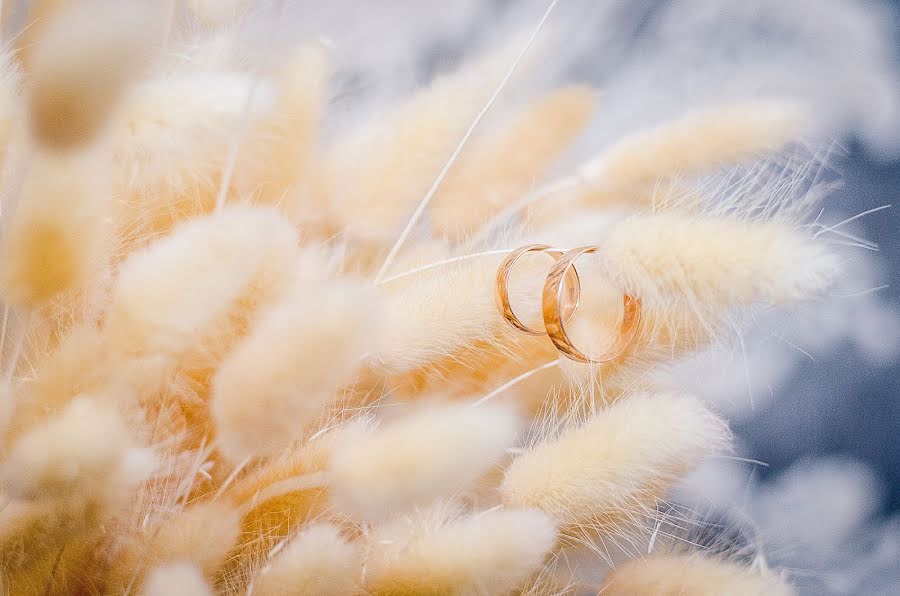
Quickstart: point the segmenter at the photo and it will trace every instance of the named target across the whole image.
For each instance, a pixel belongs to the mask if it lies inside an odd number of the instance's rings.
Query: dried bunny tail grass
[[[102,391],[115,366],[115,362],[109,356],[105,341],[101,333],[94,326],[82,326],[71,329],[55,350],[42,359],[37,366],[33,377],[22,381],[15,389],[15,409],[8,439],[14,439],[48,416],[60,412],[77,396],[83,394],[95,394]]]
[[[123,102],[114,124],[114,137],[123,203],[121,213],[117,214],[122,235],[128,242],[140,242],[144,237],[164,234],[178,221],[211,211],[215,205],[225,167],[239,128],[245,124],[248,132],[258,130],[275,103],[275,92],[270,82],[243,72],[214,70],[186,71],[176,69],[149,77],[133,87]],[[237,162],[241,169],[232,180],[235,187],[240,172],[266,161],[265,144],[255,143],[252,135],[244,134]],[[257,181],[247,181],[245,192],[252,192]],[[247,110],[247,100],[252,92],[252,101]]]
[[[189,221],[149,247],[130,256],[122,265],[114,286],[105,328],[112,345],[123,353],[131,355],[177,355],[192,347],[222,321],[237,300],[260,275],[271,258],[284,259],[296,254],[299,243],[295,229],[272,209],[235,205],[211,215]]]
[[[567,529],[594,528],[604,532],[617,531],[620,525],[633,520],[663,497],[674,482],[706,456],[727,448],[730,437],[726,424],[708,411],[694,396],[673,395],[637,396],[620,402],[595,415],[580,426],[570,428],[557,437],[537,444],[513,461],[501,484],[502,500],[509,506],[538,508],[548,513]]]
[[[761,595],[792,596],[796,592],[782,577],[763,571],[752,570],[735,563],[701,555],[682,556],[650,556],[645,559],[633,560],[616,567],[606,578],[600,592],[604,596],[675,596],[683,594],[702,596],[716,596],[726,590],[728,594],[736,596],[757,596]]]
[[[159,566],[151,571],[141,589],[142,596],[213,596],[214,592],[203,576],[202,572],[196,566],[183,562]]]
[[[431,361],[417,369],[387,376],[384,381],[386,389],[398,399],[416,400],[425,395],[440,395],[452,400],[470,400],[475,396],[479,399],[485,400],[514,398],[518,406],[528,408],[527,400],[518,400],[522,395],[521,389],[528,385],[527,393],[536,400],[544,401],[548,399],[547,383],[540,382],[541,390],[528,380],[548,380],[553,374],[559,358],[559,353],[546,337],[520,335],[514,339],[504,330],[497,339],[479,340],[468,343],[459,350]]]
[[[346,541],[335,526],[325,523],[317,523],[309,526],[285,545],[259,572],[252,583],[252,593],[261,596],[279,596],[285,594],[315,594],[325,596],[340,596],[357,592],[362,568],[359,547]]]
[[[57,13],[37,44],[29,74],[27,96],[28,112],[32,136],[39,145],[54,148],[69,148],[89,142],[107,122],[118,98],[127,84],[139,73],[141,63],[148,57],[151,40],[147,23],[150,11],[136,2],[125,1],[111,4],[91,2],[71,6]],[[102,19],[96,13],[102,9]]]
[[[585,126],[593,110],[597,94],[589,87],[573,86],[549,93],[528,105],[513,122],[499,128],[462,155],[432,202],[431,221],[438,233],[458,240],[467,237],[491,217],[529,190]]]
[[[412,275],[396,281],[389,280],[382,286],[386,303],[385,329],[386,335],[384,348],[373,359],[382,369],[392,373],[412,370],[451,354],[468,343],[491,336],[498,325],[491,323],[497,316],[493,287],[497,267],[505,255],[501,254],[464,261]]]
[[[391,374],[409,372],[453,356],[462,349],[477,346],[482,342],[489,343],[512,355],[515,346],[532,339],[511,330],[498,313],[494,296],[496,270],[508,250],[490,251],[443,266],[411,274],[395,280],[388,278],[383,282],[386,303],[384,347],[372,359],[378,369]],[[537,312],[542,276],[552,261],[545,261],[524,261],[517,265],[516,276],[521,276],[523,283],[510,284],[510,300],[519,312]]]
[[[225,502],[208,502],[195,505],[166,519],[155,531],[151,540],[151,547],[154,558],[161,563],[189,562],[197,567],[206,577],[211,578],[215,572],[222,564],[238,540],[240,531],[240,512]]]
[[[501,459],[516,437],[519,423],[515,413],[501,406],[444,405],[425,407],[367,433],[345,435],[335,449],[329,470],[329,481],[333,500],[341,509],[365,518],[380,518],[415,505],[425,504],[437,498],[452,496],[486,472]]]
[[[298,438],[325,413],[327,407],[336,397],[340,386],[348,382],[364,354],[376,347],[379,340],[378,321],[381,315],[371,285],[361,280],[339,279],[321,281],[298,289],[283,301],[262,314],[250,333],[225,360],[214,378],[211,410],[217,429],[217,444],[226,457],[234,462],[275,453]]]
[[[491,510],[436,526],[416,520],[399,521],[375,532],[366,564],[366,590],[373,594],[506,594],[524,582],[539,569],[556,542],[557,532],[552,520],[540,511],[524,509],[520,510]]]
[[[777,150],[793,139],[801,132],[805,114],[802,106],[792,102],[771,100],[754,100],[735,104],[712,107],[687,114],[675,121],[625,138],[580,169],[580,175],[595,188],[603,191],[620,190],[640,183],[651,183],[655,180],[680,174],[696,174],[719,165],[735,163]]]
[[[426,193],[483,106],[520,48],[509,45],[464,66],[457,72],[437,79],[389,114],[380,116],[351,137],[339,142],[329,155],[329,170],[334,178],[334,205],[336,215],[351,236],[381,244],[392,241],[403,223],[408,219],[416,204]]]
[[[152,470],[152,456],[133,449],[127,431],[121,418],[112,406],[84,398],[76,400],[61,413],[33,429],[16,442],[3,467],[4,488],[7,494],[15,498],[39,500],[61,497],[74,498],[82,496],[112,503],[116,502],[120,494],[145,478]]]
[[[317,136],[327,97],[326,91],[331,72],[331,51],[323,40],[313,40],[294,47],[271,76],[276,96],[271,110],[260,124],[260,130],[254,133],[265,141],[269,158],[255,166],[251,160],[251,171],[246,173],[247,181],[242,185],[257,194],[260,202],[279,203],[293,221],[303,222],[306,217],[321,217],[322,205],[318,190],[310,179],[318,175],[314,164]],[[245,175],[239,164],[236,174],[238,182]]]
[[[102,266],[108,249],[111,231],[106,220],[110,207],[110,194],[103,154],[90,152],[77,155],[59,155],[40,152],[33,157],[18,200],[12,207],[12,212],[3,232],[0,272],[4,297],[11,304],[31,309],[41,305],[65,290],[82,287]]]
[[[602,245],[602,254],[609,271],[621,288],[653,304],[662,304],[675,299],[703,311],[721,312],[731,307],[748,305],[754,302],[780,303],[811,298],[827,288],[840,269],[837,257],[828,251],[825,244],[797,228],[778,221],[747,222],[725,217],[692,217],[669,214],[634,217],[619,223]]]

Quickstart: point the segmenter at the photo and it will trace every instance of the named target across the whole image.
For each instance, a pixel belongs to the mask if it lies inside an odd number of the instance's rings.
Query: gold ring
[[[641,312],[641,303],[639,299],[627,294],[623,295],[624,312],[618,336],[612,346],[600,356],[590,357],[575,348],[568,336],[564,327],[565,317],[563,313],[564,286],[563,281],[570,270],[574,269],[574,261],[582,255],[600,251],[598,246],[588,246],[571,250],[562,255],[552,267],[545,281],[542,294],[542,306],[543,318],[547,333],[559,351],[569,358],[577,362],[595,364],[611,361],[619,357],[633,340],[638,332]]]
[[[533,244],[524,246],[513,251],[505,258],[498,269],[496,277],[496,291],[495,296],[498,308],[504,319],[515,328],[529,335],[543,335],[547,332],[532,329],[525,325],[515,314],[510,303],[508,289],[509,277],[514,265],[520,257],[529,252],[544,252],[558,260],[563,256],[563,252],[548,245],[542,244]],[[561,295],[559,307],[562,311],[561,316],[568,320],[574,313],[577,308],[580,295],[580,282],[576,269],[573,267],[565,272],[560,278],[569,280],[567,284],[561,284],[560,293],[566,292],[564,303]]]

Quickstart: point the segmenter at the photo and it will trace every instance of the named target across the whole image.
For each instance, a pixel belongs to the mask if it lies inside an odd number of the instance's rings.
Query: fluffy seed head
[[[331,160],[336,169],[335,210],[353,236],[378,241],[392,239],[414,208],[417,201],[422,198],[505,72],[515,54],[510,47],[499,51],[464,67],[458,72],[439,78],[391,114],[383,115],[359,133],[338,145]]]
[[[488,511],[434,528],[424,524],[410,526],[408,522],[394,524],[376,533],[377,541],[367,564],[367,589],[374,594],[504,594],[512,590],[539,568],[544,558],[555,544],[557,533],[553,523],[548,516],[539,511],[525,509]]]
[[[122,264],[114,289],[105,327],[113,344],[125,353],[133,355],[177,354],[192,346],[226,316],[235,301],[262,272],[269,259],[289,259],[296,254],[298,240],[294,228],[272,209],[235,205],[208,216],[194,219],[178,228],[169,236],[134,254]]]
[[[454,166],[432,203],[430,210],[432,223],[440,234],[455,239],[464,239],[492,216],[526,193],[552,164],[586,124],[596,100],[596,93],[587,87],[570,87],[547,94],[526,107],[516,119],[468,150]]]
[[[837,258],[821,243],[806,234],[778,221],[748,222],[725,218],[699,218],[670,214],[632,217],[616,225],[604,244],[602,253],[612,275],[622,287],[642,298],[658,304],[675,299],[699,308],[720,309],[747,305],[756,301],[780,303],[805,299],[815,296],[829,285],[839,270]]]
[[[32,135],[39,144],[55,148],[70,148],[90,141],[107,121],[117,99],[126,85],[138,71],[147,51],[149,40],[145,11],[140,10],[139,3],[126,1],[102,5],[103,15],[100,19],[95,11],[101,10],[101,5],[83,5],[64,10],[55,18],[38,44],[30,73],[27,101]]]
[[[85,398],[76,400],[60,414],[28,432],[17,442],[4,466],[3,475],[6,492],[15,498],[36,499],[71,495],[95,490],[107,484],[117,472],[129,443],[126,428],[113,407]]]
[[[212,70],[188,73],[178,71],[146,79],[135,86],[125,99],[116,122],[118,153],[127,176],[126,183],[147,201],[161,201],[167,199],[159,193],[168,192],[177,195],[188,190],[202,190],[217,189],[216,174],[226,159],[250,91],[255,83],[249,75],[237,72]],[[249,113],[248,127],[254,129],[273,102],[273,91],[267,81],[258,81]],[[241,165],[253,160],[253,155],[247,155]]]
[[[517,436],[518,420],[514,413],[503,407],[491,405],[472,407],[467,404],[426,407],[367,433],[347,434],[335,448],[330,469],[330,478],[333,498],[342,509],[366,517],[377,518],[457,492],[496,464]]]
[[[640,512],[641,507],[663,497],[672,484],[707,455],[725,449],[729,442],[729,433],[725,424],[703,407],[697,398],[680,395],[637,396],[618,403],[599,413],[582,425],[568,429],[557,438],[540,443],[514,460],[501,484],[502,499],[509,506],[538,508],[548,513],[566,527],[581,525],[614,525],[622,521],[621,516],[630,516]]]
[[[727,586],[727,593],[736,596],[758,596],[763,594],[775,596],[794,596],[795,590],[781,578],[772,574],[749,569],[735,563],[699,555],[684,556],[653,556],[643,559],[629,561],[617,567],[606,577],[601,594],[613,596],[676,596],[687,594],[702,596],[714,596],[722,593]]]
[[[50,415],[60,412],[75,397],[82,394],[95,394],[101,391],[115,365],[105,348],[104,338],[94,326],[83,326],[71,329],[63,341],[35,369],[34,377],[21,385],[17,392],[13,425],[14,434],[19,435]]]
[[[4,231],[1,268],[3,294],[11,304],[33,309],[65,290],[83,285],[102,263],[109,233],[106,217],[109,210],[109,189],[104,174],[105,166],[100,155],[88,154],[74,156],[39,153],[33,157],[18,200]]]
[[[324,596],[339,596],[355,592],[361,569],[360,555],[357,547],[344,539],[336,527],[328,524],[318,523],[307,527],[297,536],[262,569],[255,579],[253,592],[261,596],[277,596],[290,593],[303,594],[320,594]]]
[[[153,539],[153,548],[156,558],[163,563],[190,562],[207,576],[211,576],[226,558],[230,550],[237,542],[240,530],[240,513],[226,504],[218,502],[207,502],[192,507],[164,521],[155,532]]]
[[[164,235],[179,222],[211,211],[216,203],[224,170],[239,128],[246,126],[229,194],[243,198],[254,193],[262,181],[256,178],[245,180],[244,171],[258,172],[258,165],[267,163],[270,157],[266,147],[273,144],[269,135],[259,140],[251,133],[257,130],[273,102],[272,88],[267,80],[256,79],[247,73],[211,69],[197,72],[177,70],[156,75],[140,82],[125,97],[112,127],[117,159],[118,187],[124,197],[118,217],[122,235],[133,242],[140,242],[144,237]],[[245,120],[244,108],[252,90],[252,100]]]
[[[328,404],[336,398],[339,387],[348,381],[364,355],[378,338],[377,326],[380,315],[371,285],[360,280],[326,279],[303,285],[283,302],[264,312],[252,331],[225,360],[215,377],[212,412],[217,427],[219,448],[233,461],[240,461],[247,457],[269,455],[289,445],[323,414]]]
[[[405,372],[431,364],[481,342],[493,343],[500,347],[522,341],[522,334],[512,333],[498,313],[494,293],[496,271],[505,254],[476,257],[388,282],[382,286],[386,298],[385,330],[385,346],[377,355],[378,364],[391,373]],[[517,266],[514,277],[524,282],[510,285],[510,300],[519,313],[537,312],[542,277],[551,263],[550,259],[523,260]]]
[[[583,166],[580,173],[596,188],[609,191],[680,174],[694,174],[718,165],[738,162],[778,149],[799,133],[804,121],[804,112],[801,106],[791,102],[756,100],[708,108],[687,114],[672,122],[651,130],[639,132],[620,141],[600,156]]]
[[[261,187],[253,189],[262,202],[278,203],[293,221],[322,218],[322,193],[314,188],[319,173],[314,166],[317,133],[325,104],[327,83],[331,73],[329,48],[322,41],[317,40],[300,44],[291,50],[272,78],[275,95],[273,106],[266,115],[256,136],[261,138],[267,149],[267,159],[248,176],[252,183]]]

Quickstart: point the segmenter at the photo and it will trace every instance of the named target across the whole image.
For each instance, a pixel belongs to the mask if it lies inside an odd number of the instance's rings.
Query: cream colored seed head
[[[48,420],[23,436],[14,446],[3,467],[4,491],[15,498],[34,499],[65,497],[101,490],[117,481],[115,477],[120,470],[119,465],[129,446],[129,439],[123,422],[112,406],[86,398],[76,400],[57,416]]]
[[[154,555],[161,562],[191,562],[207,576],[212,576],[218,567],[223,563],[232,547],[236,544],[240,533],[240,513],[226,503],[218,502],[209,502],[196,505],[165,520],[155,531],[152,539]]]
[[[34,55],[27,92],[28,110],[32,136],[38,144],[55,149],[64,149],[82,145],[92,140],[107,121],[126,84],[138,74],[147,55],[150,41],[146,24],[147,14],[138,2],[124,2],[78,5],[59,12],[39,42]],[[102,7],[102,18],[97,17]]]
[[[236,301],[272,261],[295,258],[298,248],[297,234],[293,227],[272,209],[235,205],[210,215],[193,219],[144,250],[133,253],[122,265],[114,286],[105,328],[114,347],[128,355],[170,355],[182,353],[221,323]]]
[[[362,570],[358,546],[345,541],[336,527],[325,523],[318,523],[305,528],[263,567],[254,581],[253,593],[262,596],[279,596],[285,594],[315,594],[325,596],[339,596],[355,593]]]
[[[335,172],[335,212],[351,236],[382,243],[391,241],[426,192],[509,65],[519,48],[510,45],[462,67],[459,71],[436,79],[430,86],[418,92],[403,105],[388,114],[381,114],[361,130],[338,143],[329,160]]]
[[[518,428],[518,416],[507,408],[493,404],[477,407],[466,404],[425,407],[369,432],[347,433],[336,447],[332,458],[329,476],[333,499],[343,510],[365,518],[381,519],[393,513],[465,490],[469,484],[496,464],[515,439]]]
[[[604,153],[582,167],[580,173],[593,187],[607,191],[621,190],[640,183],[651,183],[658,179],[681,174],[692,175],[718,166],[752,159],[779,149],[786,143],[796,138],[805,122],[805,110],[795,102],[771,100],[755,100],[712,107],[691,112],[678,119],[655,128],[633,134],[619,141]]]
[[[642,508],[662,498],[674,482],[708,455],[726,449],[730,436],[726,425],[706,409],[698,399],[688,395],[664,395],[640,396],[621,401],[595,415],[583,424],[566,430],[557,438],[545,440],[515,459],[505,475],[500,488],[503,500],[508,506],[537,508],[546,512],[567,528],[610,524],[609,530],[614,530],[616,524],[641,513]]]
[[[522,509],[489,511],[434,527],[417,520],[400,522],[378,530],[367,566],[367,591],[374,594],[507,594],[538,570],[556,542],[557,532],[551,519],[540,511]]]
[[[621,287],[652,304],[664,304],[671,301],[681,302],[699,310],[720,314],[733,307],[745,306],[757,301],[777,303],[807,299],[817,296],[831,284],[839,270],[838,258],[808,234],[779,221],[749,222],[717,217],[695,217],[671,214],[635,216],[616,225],[603,245],[602,254],[613,277]]]
[[[506,124],[467,151],[454,166],[431,205],[431,220],[438,233],[455,240],[462,240],[478,229],[484,222],[530,190],[584,127],[590,116],[596,102],[596,92],[586,87],[572,86],[548,93],[525,107],[513,122]]]
[[[3,249],[0,255],[0,286],[6,300],[11,304],[34,309],[66,290],[83,287],[91,275],[101,270],[108,252],[111,230],[106,218],[110,210],[111,199],[107,175],[106,156],[99,153],[85,153],[78,155],[58,155],[50,153],[37,153],[32,158],[18,201],[6,204],[12,211],[11,217],[6,223],[2,240]]]
[[[359,366],[362,356],[377,344],[380,313],[371,285],[360,280],[321,279],[309,284],[302,284],[283,301],[263,313],[251,333],[226,359],[214,378],[212,415],[217,427],[219,447],[230,460],[238,462],[248,457],[271,455],[291,444],[325,413],[326,409],[338,396],[339,389]]]
[[[687,594],[699,596],[719,596],[725,589],[730,596],[793,596],[796,592],[784,579],[770,572],[748,569],[736,563],[697,554],[684,556],[655,556],[629,561],[617,567],[606,578],[600,593],[611,596],[679,596]]]

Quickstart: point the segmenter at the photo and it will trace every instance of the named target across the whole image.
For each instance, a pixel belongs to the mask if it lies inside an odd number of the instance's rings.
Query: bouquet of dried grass
[[[716,103],[624,137],[579,165],[563,158],[603,101],[590,86],[571,84],[529,94],[519,80],[548,55],[538,36],[554,5],[523,36],[484,52],[368,118],[326,131],[333,47],[322,39],[301,39],[252,64],[243,58],[237,24],[266,10],[232,2],[153,6],[34,2],[34,24],[7,49],[0,78],[0,135],[5,163],[0,289],[3,297],[3,439],[0,574],[9,594],[509,594],[716,594],[790,594],[789,582],[758,557],[750,562],[658,530],[657,518],[672,487],[702,459],[730,450],[728,425],[697,398],[656,382],[650,372],[729,336],[737,316],[758,304],[780,306],[821,296],[841,268],[810,216],[817,211],[807,164],[792,147],[808,130],[802,103],[769,98]],[[512,249],[531,242],[600,248],[577,264],[583,291],[571,328],[584,350],[603,349],[620,329],[622,292],[641,300],[641,326],[625,350],[600,365],[570,362],[545,335],[528,336],[506,325],[494,302],[497,266]],[[539,328],[540,288],[551,259],[536,254],[517,267],[508,298],[523,318]]]

